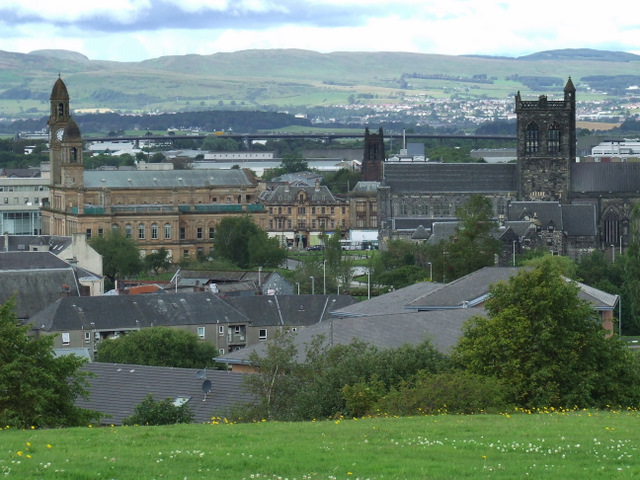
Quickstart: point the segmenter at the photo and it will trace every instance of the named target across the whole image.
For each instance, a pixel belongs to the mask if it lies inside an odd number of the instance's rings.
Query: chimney
[[[315,181],[315,191],[318,192],[319,192],[320,188],[320,181],[321,180],[317,179]]]

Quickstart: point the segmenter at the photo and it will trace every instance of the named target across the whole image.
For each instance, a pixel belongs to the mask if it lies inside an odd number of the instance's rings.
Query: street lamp
[[[312,289],[311,294],[314,295],[315,291],[315,281],[314,276],[310,276],[310,277],[312,284]]]
[[[434,281],[433,280],[433,267],[432,262],[428,262],[429,269],[430,273],[430,282]]]
[[[323,262],[323,294],[326,295],[326,264],[327,260],[325,259]]]

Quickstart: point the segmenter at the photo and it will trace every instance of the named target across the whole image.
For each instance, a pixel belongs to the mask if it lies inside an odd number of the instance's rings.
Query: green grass
[[[520,479],[635,478],[640,452],[640,414],[636,412],[579,412],[462,416],[450,415],[293,423],[185,425],[161,427],[124,427],[18,431],[10,429],[0,432],[0,470],[5,478],[29,479],[44,478],[69,479],[252,479],[452,479],[475,478]]]

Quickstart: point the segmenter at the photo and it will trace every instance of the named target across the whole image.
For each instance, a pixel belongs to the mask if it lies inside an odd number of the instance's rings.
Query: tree
[[[213,358],[218,355],[215,345],[200,340],[197,335],[187,331],[158,326],[143,329],[129,333],[119,338],[103,340],[98,345],[97,360],[101,362],[189,368],[201,368],[215,365]]]
[[[96,236],[92,237],[89,243],[97,252],[103,256],[103,273],[110,281],[113,286],[117,278],[136,275],[140,273],[144,266],[140,256],[138,248],[134,241],[126,236],[117,229],[113,229],[103,236]]]
[[[635,204],[632,211],[631,228],[629,239],[629,244],[626,254],[625,272],[622,288],[622,295],[627,308],[624,316],[623,331],[626,335],[640,333],[640,206]]]
[[[170,253],[166,248],[162,247],[160,249],[145,256],[143,261],[146,268],[154,270],[157,277],[159,270],[166,270],[172,266],[169,255]]]
[[[501,252],[500,242],[491,236],[491,232],[496,228],[496,223],[492,219],[492,208],[489,199],[481,195],[473,195],[466,204],[456,210],[456,216],[460,222],[455,229],[455,233],[445,247],[446,254],[445,259],[446,277],[448,281],[461,277],[484,267],[494,265],[495,256]]]
[[[14,313],[15,305],[14,300],[10,300],[0,307],[0,424],[20,428],[39,427],[62,427],[86,425],[101,415],[97,412],[76,407],[74,402],[78,396],[87,398],[87,373],[79,370],[85,360],[73,355],[54,356],[53,349],[54,337],[49,335],[34,336],[29,334],[29,326],[19,325]]]
[[[173,401],[170,397],[160,401],[154,400],[153,395],[149,393],[138,406],[134,407],[134,413],[123,420],[123,425],[167,425],[185,423],[191,423],[194,416],[189,406],[185,403],[181,405],[174,405]]]
[[[592,307],[578,297],[579,287],[562,276],[554,263],[545,260],[537,268],[522,271],[508,281],[490,286],[490,296],[486,303],[487,318],[476,316],[466,324],[453,355],[454,362],[471,373],[493,376],[502,381],[509,390],[511,402],[522,407],[605,407],[609,405],[637,406],[640,399],[638,361],[617,337],[606,338],[605,333]]]
[[[248,214],[237,217],[228,216],[222,219],[216,228],[214,240],[214,257],[226,259],[232,262],[240,268],[247,268],[255,266],[278,267],[286,257],[286,251],[281,248],[277,237],[269,238],[267,232],[260,228]]]

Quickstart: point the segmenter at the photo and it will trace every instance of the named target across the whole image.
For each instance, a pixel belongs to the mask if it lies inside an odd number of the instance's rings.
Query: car
[[[307,247],[307,251],[322,251],[322,249],[323,249],[321,245],[315,245]]]

